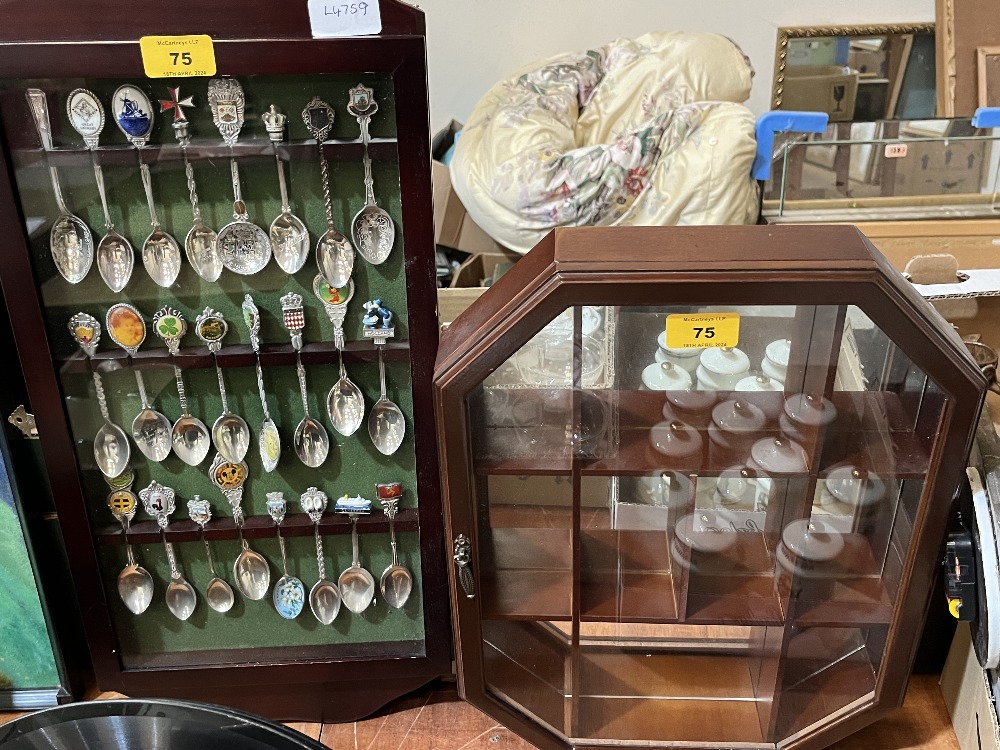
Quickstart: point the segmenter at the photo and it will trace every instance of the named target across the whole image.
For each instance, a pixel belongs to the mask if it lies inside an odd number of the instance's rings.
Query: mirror
[[[784,27],[778,29],[772,109],[828,112],[831,122],[868,122],[887,119],[928,119],[935,117],[935,56],[934,23],[902,25],[816,27]]]

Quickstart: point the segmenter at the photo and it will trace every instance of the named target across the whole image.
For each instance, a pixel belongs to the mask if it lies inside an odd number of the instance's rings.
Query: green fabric
[[[10,505],[0,498],[0,645],[0,688],[23,689],[53,687],[60,685],[53,652],[28,556],[19,522]]]
[[[291,339],[282,324],[279,298],[291,290],[302,294],[305,307],[304,343],[333,341],[333,327],[313,290],[315,241],[326,229],[318,153],[312,141],[285,165],[291,208],[310,229],[310,255],[303,269],[290,278],[273,262],[253,277],[224,272],[217,283],[206,283],[184,260],[178,281],[168,290],[151,282],[141,262],[141,247],[151,225],[136,158],[125,166],[103,168],[115,228],[130,240],[136,252],[135,271],[124,291],[116,296],[104,285],[95,266],[81,284],[69,285],[55,271],[48,249],[48,229],[57,211],[42,161],[17,171],[25,215],[46,218],[32,242],[51,348],[57,360],[81,356],[66,327],[70,315],[83,310],[103,321],[107,309],[117,301],[135,304],[147,321],[147,336],[141,352],[165,346],[152,331],[152,315],[166,303],[182,311],[190,326],[181,346],[206,351],[193,332],[195,318],[208,305],[222,313],[230,326],[223,346],[250,344],[240,309],[246,291],[251,293],[261,313],[262,345],[288,345]],[[282,459],[275,473],[263,473],[255,438],[263,420],[254,367],[223,369],[230,407],[246,419],[253,433],[243,504],[245,515],[265,515],[266,492],[283,490],[291,513],[301,513],[297,499],[310,485],[321,487],[333,502],[344,493],[372,498],[374,514],[382,512],[373,492],[376,482],[400,481],[404,487],[401,508],[417,507],[409,362],[386,363],[389,396],[404,410],[408,437],[396,454],[386,458],[372,446],[365,424],[350,438],[334,432],[327,416],[326,395],[339,376],[336,363],[306,367],[311,415],[324,423],[332,443],[329,459],[318,469],[304,468],[293,452],[292,435],[303,414],[294,364],[264,368],[269,410],[282,436]],[[418,586],[405,610],[388,612],[381,601],[362,616],[343,611],[330,629],[319,626],[307,610],[292,624],[281,619],[268,601],[239,603],[227,616],[210,611],[202,598],[192,619],[181,624],[165,609],[163,593],[168,574],[162,545],[141,550],[142,561],[155,577],[158,592],[150,609],[138,618],[123,608],[114,581],[125,559],[123,547],[101,547],[101,564],[125,663],[134,655],[173,653],[200,650],[352,643],[423,639],[422,604]],[[240,143],[255,143],[257,152],[239,157],[242,191],[251,220],[265,229],[281,211],[276,167],[260,115],[271,103],[288,116],[288,138],[300,142],[310,139],[300,112],[315,94],[337,110],[331,138],[359,138],[358,122],[346,112],[347,90],[360,81],[374,89],[379,108],[370,126],[373,138],[395,136],[395,115],[391,78],[384,74],[240,78],[248,101]],[[377,296],[395,313],[396,343],[408,339],[398,164],[394,158],[373,161],[375,197],[396,223],[396,241],[388,261],[375,268],[357,255],[353,278],[356,287],[344,328],[348,343],[362,340],[363,302]],[[73,362],[60,372],[93,526],[99,528],[115,523],[105,505],[108,489],[93,462],[92,439],[101,423],[92,378]],[[232,515],[228,504],[206,475],[214,450],[200,467],[188,467],[172,454],[160,464],[150,462],[132,445],[136,493],[154,479],[177,490],[178,507],[173,520],[187,519],[186,503],[197,493],[211,502],[216,517]],[[151,152],[143,156],[150,167],[160,224],[182,244],[193,219],[182,161],[157,161]],[[363,164],[328,144],[334,225],[349,237],[351,219],[365,205]],[[203,219],[217,231],[232,219],[232,190],[228,159],[192,160]],[[78,165],[59,168],[67,203],[92,228],[96,246],[104,224],[92,168],[84,155]],[[127,432],[141,407],[134,374],[127,368],[102,373],[112,420]],[[208,368],[183,371],[190,410],[210,427],[222,410],[215,370]],[[206,79],[168,82],[195,98],[196,108],[187,110],[194,145],[221,143],[206,104]],[[172,367],[167,364],[142,371],[152,404],[172,421],[181,416]],[[59,103],[78,85],[94,91],[106,106],[121,80],[82,80],[38,83]],[[310,537],[289,540],[289,564],[310,586],[315,581],[316,553]],[[202,593],[209,579],[201,542],[176,545],[187,576]],[[365,392],[366,415],[379,396],[377,364],[347,362],[348,375]],[[388,535],[362,540],[363,562],[377,577],[388,563]],[[327,536],[328,578],[336,576],[348,561],[350,536]],[[176,150],[170,115],[157,115],[150,143]],[[215,542],[218,569],[231,582],[237,541]],[[419,571],[419,538],[414,533],[400,536],[403,552],[410,568]],[[78,147],[82,143],[60,110],[56,145]],[[108,113],[101,146],[127,144]],[[280,560],[274,539],[252,541],[278,571]],[[134,81],[153,98],[167,98],[166,82]],[[120,351],[103,330],[100,351]],[[149,519],[140,507],[137,520]],[[245,651],[232,659],[246,661]]]

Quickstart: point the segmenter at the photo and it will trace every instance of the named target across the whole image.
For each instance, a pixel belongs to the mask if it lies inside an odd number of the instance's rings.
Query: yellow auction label
[[[666,339],[667,347],[673,349],[712,347],[736,347],[739,341],[740,315],[734,312],[722,312],[720,313],[670,314],[666,320]]]
[[[162,78],[196,76],[214,76],[217,71],[212,38],[207,35],[188,35],[186,36],[146,36],[139,39],[145,75],[150,78]]]

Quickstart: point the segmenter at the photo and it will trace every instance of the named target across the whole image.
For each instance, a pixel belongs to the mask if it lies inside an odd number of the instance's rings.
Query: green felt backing
[[[71,315],[83,310],[103,321],[108,308],[119,301],[134,304],[148,321],[143,351],[165,346],[152,331],[152,315],[165,304],[179,309],[191,326],[181,346],[205,348],[193,333],[194,318],[208,305],[222,313],[230,325],[223,346],[250,343],[240,310],[245,292],[251,292],[261,313],[261,340],[265,345],[290,343],[281,321],[280,297],[292,290],[303,295],[305,307],[304,343],[333,341],[333,326],[313,291],[315,241],[326,229],[318,151],[313,147],[294,151],[296,158],[285,162],[292,211],[306,223],[311,237],[310,256],[303,269],[290,278],[272,262],[256,276],[240,276],[225,270],[216,284],[203,281],[184,260],[179,278],[169,290],[154,285],[141,263],[141,247],[151,225],[136,161],[103,168],[115,228],[136,248],[136,267],[124,292],[115,295],[103,284],[95,265],[82,283],[70,285],[56,272],[48,249],[48,229],[57,212],[44,162],[15,155],[16,175],[25,217],[43,220],[31,237],[33,262],[42,296],[51,351],[59,367],[92,525],[97,529],[114,522],[105,505],[108,489],[93,462],[93,437],[101,423],[93,382],[87,371],[71,360],[81,357],[65,326]],[[150,654],[188,651],[310,645],[422,640],[423,632],[420,586],[402,612],[391,611],[381,602],[363,615],[341,614],[331,628],[320,627],[307,611],[294,624],[283,621],[268,602],[242,602],[225,616],[210,611],[202,600],[191,620],[181,624],[169,614],[161,598],[168,575],[162,545],[142,549],[141,556],[157,582],[157,599],[140,618],[129,613],[118,600],[114,580],[124,560],[124,548],[101,546],[101,563],[124,660]],[[326,395],[338,378],[336,364],[306,366],[310,414],[323,422],[332,441],[329,459],[318,469],[305,468],[293,453],[292,436],[303,413],[294,366],[268,366],[263,373],[269,409],[282,437],[282,458],[276,471],[265,475],[253,439],[243,503],[246,515],[266,515],[266,492],[284,491],[289,514],[301,512],[296,500],[309,485],[323,488],[332,502],[345,493],[373,498],[375,482],[400,481],[405,489],[400,508],[417,507],[409,362],[387,363],[388,396],[401,407],[407,422],[407,438],[394,456],[385,457],[372,446],[365,424],[350,438],[335,433],[327,415]],[[330,138],[359,138],[358,122],[346,112],[347,89],[361,82],[374,89],[379,108],[371,123],[372,137],[395,137],[395,112],[389,75],[364,74],[242,78],[247,103],[240,143],[268,144],[260,113],[273,103],[288,116],[288,139],[309,140],[300,112],[315,94],[326,100],[337,112]],[[353,294],[344,330],[348,342],[362,340],[363,301],[378,296],[395,314],[396,342],[408,339],[399,173],[394,156],[373,162],[375,197],[396,223],[396,239],[389,259],[377,268],[356,257]],[[200,467],[189,467],[172,454],[160,464],[148,461],[133,444],[131,464],[136,471],[135,492],[154,479],[177,490],[178,508],[173,519],[187,518],[186,504],[196,493],[211,501],[216,517],[231,516],[231,508],[206,475],[214,450]],[[22,89],[35,85],[48,93],[57,147],[78,148],[83,141],[70,127],[63,107],[68,93],[81,85],[97,94],[107,108],[116,86],[134,82],[154,100],[168,97],[165,82],[84,79],[2,83]],[[181,244],[193,221],[182,161],[159,159],[149,150],[142,158],[150,165],[159,221]],[[239,158],[242,191],[251,220],[265,229],[281,211],[275,158],[266,148],[261,155]],[[351,220],[364,204],[363,165],[340,149],[328,144],[334,225],[348,236]],[[204,221],[217,230],[232,219],[232,191],[228,158],[192,161]],[[73,164],[58,168],[67,205],[91,227],[96,245],[103,232],[103,215],[89,158],[84,152]],[[128,432],[141,406],[133,371],[105,362],[101,368],[112,420]],[[223,368],[231,408],[246,419],[255,437],[263,420],[254,367]],[[190,410],[210,427],[223,409],[214,368],[184,370]],[[196,102],[187,112],[195,145],[222,143],[206,104],[206,79],[170,81]],[[152,405],[173,421],[181,415],[172,367],[164,365],[143,370]],[[289,563],[310,586],[315,580],[315,554],[311,538],[289,539]],[[187,575],[201,591],[209,578],[200,542],[176,545]],[[367,413],[379,395],[377,364],[351,362],[347,372],[364,393]],[[383,534],[362,541],[363,561],[377,576],[388,563],[388,536]],[[350,535],[327,536],[328,574],[347,566]],[[157,114],[150,143],[177,150],[169,116]],[[221,572],[231,581],[237,541],[214,542]],[[401,551],[415,573],[419,571],[419,539],[416,533],[400,534]],[[128,145],[108,113],[100,145]],[[277,541],[266,539],[252,542],[277,568]],[[104,331],[99,351],[119,351]],[[140,508],[137,521],[148,518]]]

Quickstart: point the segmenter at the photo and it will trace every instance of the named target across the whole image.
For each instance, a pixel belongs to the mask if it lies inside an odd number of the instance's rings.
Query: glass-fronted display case
[[[844,227],[558,229],[451,325],[443,339],[434,378],[454,564],[453,593],[463,695],[540,746],[823,747],[901,702],[952,495],[960,482],[985,383],[956,336],[856,230]]]
[[[9,183],[0,184],[0,216],[9,235],[0,272],[101,689],[137,696],[164,696],[224,703],[277,718],[332,721],[357,718],[446,671],[449,663],[435,441],[429,388],[436,333],[423,15],[402,3],[354,4],[381,14],[382,34],[363,38],[312,39],[306,15],[261,2],[248,6],[192,7],[183,24],[212,36],[216,74],[146,78],[138,37],[177,29],[150,11],[133,15],[112,31],[92,21],[77,28],[74,42],[22,43],[39,37],[24,19],[0,36],[0,110]],[[159,44],[185,44],[166,35]]]

